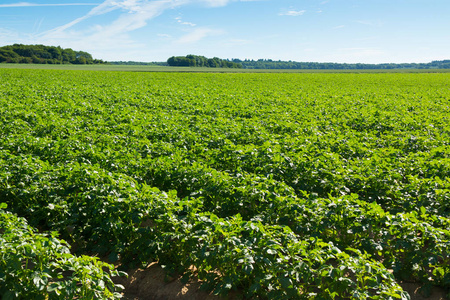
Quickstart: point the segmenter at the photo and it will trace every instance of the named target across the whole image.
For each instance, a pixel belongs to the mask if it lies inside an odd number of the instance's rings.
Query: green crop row
[[[4,158],[9,165],[17,167],[19,162],[23,162],[22,174],[34,174],[29,182],[13,173],[7,173],[11,183],[18,182],[18,187],[1,188],[6,198],[14,198],[18,210],[42,226],[50,226],[69,236],[75,245],[89,251],[108,253],[111,260],[121,257],[124,262],[137,259],[144,263],[154,260],[166,265],[171,272],[187,273],[192,265],[196,268],[200,279],[204,280],[204,286],[213,288],[217,294],[224,294],[230,290],[240,288],[249,296],[257,295],[273,299],[282,299],[286,297],[327,299],[345,295],[362,299],[370,298],[407,297],[395,282],[393,277],[382,265],[356,249],[347,248],[344,252],[329,242],[324,242],[316,238],[300,239],[286,226],[264,224],[259,221],[245,221],[238,214],[231,218],[220,218],[213,214],[202,212],[202,202],[197,200],[180,200],[174,195],[168,195],[145,186],[140,186],[125,176],[118,177],[87,165],[68,166],[64,171],[45,168],[45,163],[28,158]],[[35,178],[40,178],[45,182],[40,183]]]
[[[0,207],[0,294],[3,299],[72,299],[76,298],[89,299],[119,299],[122,295],[117,291],[124,287],[113,283],[111,276],[118,276],[122,274],[115,270],[113,266],[89,256],[74,256],[70,253],[68,243],[58,239],[55,231],[48,235],[38,233],[28,225],[26,221],[4,210],[8,206],[1,202]]]
[[[181,201],[174,195],[169,197],[144,185],[140,185],[125,175],[116,176],[101,169],[84,164],[67,165],[59,170],[30,157],[13,157],[5,155],[2,159],[5,163],[1,190],[5,198],[14,199],[17,210],[33,219],[37,226],[56,229],[64,234],[79,247],[111,256],[114,261],[118,255],[131,259],[139,254],[143,264],[151,258],[161,259],[154,248],[148,246],[149,241],[155,242],[164,231],[154,229],[155,236],[142,237],[139,224],[158,222],[173,209],[169,224],[163,225],[170,234],[171,222],[185,217],[187,210],[195,210],[194,216],[204,214],[208,203],[195,198],[180,208],[171,208],[173,202]],[[333,199],[310,198],[300,199],[294,195],[290,197],[277,195],[276,182],[267,181],[262,183],[246,182],[246,186],[251,192],[253,184],[259,188],[259,196],[264,195],[267,202],[260,201],[261,197],[242,197],[246,202],[228,202],[227,211],[242,211],[253,216],[251,222],[260,222],[269,226],[283,225],[291,228],[300,240],[318,239],[325,240],[342,249],[360,249],[383,261],[385,266],[392,269],[398,278],[448,286],[450,270],[449,261],[450,245],[449,240],[450,232],[439,228],[450,228],[450,221],[446,218],[427,215],[424,208],[420,216],[415,213],[391,215],[385,213],[379,205],[358,200],[356,196]],[[175,249],[172,239],[161,251]],[[176,242],[190,254],[194,251],[182,243]],[[9,178],[9,186],[5,188],[5,177]],[[207,186],[208,182],[199,177],[199,181]],[[222,208],[208,210],[221,212]],[[178,247],[175,253],[183,253]],[[227,191],[215,190],[221,194]],[[423,220],[434,223],[435,227]],[[180,236],[181,241],[187,237]],[[185,263],[186,270],[190,264]]]

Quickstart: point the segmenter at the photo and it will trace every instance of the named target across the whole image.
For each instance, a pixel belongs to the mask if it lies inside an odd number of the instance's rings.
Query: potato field
[[[206,290],[225,297],[232,290],[249,299],[410,299],[400,286],[401,282],[416,282],[425,296],[435,285],[450,292],[450,73],[373,74],[277,74],[163,73],[0,69],[0,299],[107,299],[120,297],[121,287],[112,281],[112,276],[124,276],[128,268],[147,265],[156,261],[172,276],[180,276],[184,280],[197,275]],[[113,263],[122,267],[120,272],[113,267]]]

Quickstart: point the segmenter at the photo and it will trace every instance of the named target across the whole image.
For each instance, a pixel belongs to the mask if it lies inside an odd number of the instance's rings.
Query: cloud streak
[[[48,31],[42,34],[45,37],[60,35],[70,28],[92,17],[105,14],[117,10],[125,11],[118,18],[108,25],[96,27],[98,34],[110,36],[116,34],[132,31],[143,27],[147,25],[147,21],[161,14],[164,10],[177,7],[192,2],[188,0],[160,0],[156,1],[140,0],[124,0],[120,1],[112,0],[107,0],[95,7],[85,15],[74,20],[68,23]]]
[[[232,2],[236,2],[259,1],[257,0],[152,0],[106,0],[92,9],[87,14],[76,19],[68,23],[43,33],[42,36],[54,36],[62,33],[74,26],[92,17],[108,13],[116,10],[120,10],[124,12],[117,19],[107,26],[98,26],[97,29],[102,31],[102,35],[109,35],[118,34],[135,30],[143,27],[147,25],[147,21],[156,17],[163,13],[166,9],[171,9],[190,4],[199,3],[211,7],[215,7],[224,6]],[[195,24],[188,22],[183,22],[184,25],[195,26]]]
[[[181,17],[176,17],[175,19],[178,23],[182,25],[186,25],[194,27],[197,25],[191,22],[189,22],[183,21]]]
[[[175,43],[184,44],[188,44],[197,42],[204,38],[208,36],[218,35],[222,33],[223,32],[219,30],[215,30],[208,28],[197,28],[183,36]]]
[[[303,10],[298,11],[292,10],[282,13],[279,13],[280,16],[300,16],[304,14],[307,11]]]
[[[38,34],[33,35],[28,39],[28,43],[43,43],[81,49],[103,57],[113,56],[118,53],[134,51],[141,51],[146,47],[144,42],[137,42],[131,37],[131,32],[147,26],[150,21],[168,10],[190,5],[200,5],[206,7],[219,7],[227,5],[233,2],[262,1],[260,0],[104,0],[99,4],[95,5],[89,12],[74,19],[67,23]],[[212,36],[216,36],[225,33],[221,30],[198,26],[190,22],[185,22],[180,18],[176,18],[177,22],[185,28],[190,28],[184,34],[177,38],[172,35],[168,36],[159,36],[172,40],[172,45],[184,46],[188,44],[192,45],[201,40]],[[107,23],[99,23],[81,27],[81,23],[115,11],[113,19]],[[18,6],[30,6],[38,4],[23,2],[14,4]],[[83,3],[71,3],[76,6]],[[35,28],[40,28],[39,24],[35,24]]]
[[[70,3],[50,4],[41,4],[25,2],[18,2],[20,3],[4,4],[0,4],[0,8],[6,8],[11,7],[9,8],[24,7],[43,7],[62,6],[96,6],[100,4],[98,3]]]

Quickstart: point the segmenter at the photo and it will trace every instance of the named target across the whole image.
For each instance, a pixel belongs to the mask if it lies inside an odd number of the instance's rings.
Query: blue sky
[[[54,45],[89,52],[96,58],[107,60],[164,61],[171,56],[192,54],[223,58],[291,60],[300,61],[363,63],[406,62],[428,62],[434,60],[450,59],[450,0],[444,0],[32,0],[26,1],[0,0],[0,46],[17,43]]]

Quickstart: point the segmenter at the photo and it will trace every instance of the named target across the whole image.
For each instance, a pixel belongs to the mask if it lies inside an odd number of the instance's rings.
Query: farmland
[[[124,266],[145,266],[155,260],[174,276],[198,276],[206,289],[222,296],[236,289],[246,297],[266,299],[409,299],[399,284],[403,282],[417,282],[425,295],[435,285],[450,290],[450,74],[441,73],[425,74],[278,74],[154,73],[68,70],[0,69],[0,203],[0,226],[0,263],[17,269],[17,277],[0,273],[0,293],[30,268],[25,264],[8,264],[12,256],[2,246],[22,243],[12,236],[37,236],[58,243],[55,232],[71,246],[72,255],[65,248],[52,259],[71,258],[98,271],[96,296],[113,297],[114,288],[96,260],[83,255],[98,256],[110,263],[120,262]],[[57,293],[56,281],[43,276],[42,280],[30,281],[23,293]],[[76,268],[69,266],[74,279],[84,280]]]
[[[407,68],[389,69],[342,69],[338,70],[330,69],[247,69],[225,68],[190,67],[171,67],[152,64],[148,65],[121,65],[111,64],[89,65],[57,64],[29,64],[7,63],[0,63],[0,69],[35,69],[58,70],[70,70],[93,71],[148,72],[175,72],[198,73],[450,73],[450,69],[428,69],[424,68],[420,69]]]

